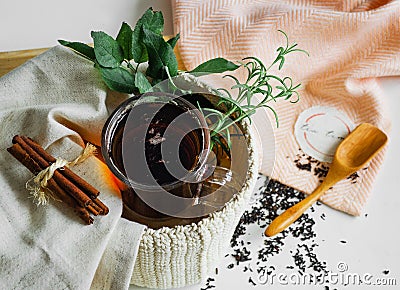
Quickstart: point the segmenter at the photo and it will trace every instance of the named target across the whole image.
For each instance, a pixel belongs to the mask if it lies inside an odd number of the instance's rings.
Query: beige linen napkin
[[[390,125],[384,107],[384,97],[376,81],[376,77],[400,75],[400,1],[374,0],[313,1],[307,0],[294,1],[218,0],[192,1],[172,0],[175,30],[181,34],[179,49],[184,63],[187,69],[192,69],[201,62],[214,57],[221,56],[233,60],[239,60],[248,56],[258,56],[268,65],[274,59],[277,47],[285,44],[285,40],[278,29],[285,31],[290,39],[309,52],[310,58],[301,53],[288,56],[282,72],[273,69],[272,73],[291,76],[295,82],[302,82],[301,101],[295,105],[284,102],[274,104],[280,119],[280,127],[275,131],[276,147],[276,160],[272,177],[290,186],[309,193],[315,189],[320,179],[311,172],[299,169],[295,164],[299,150],[294,134],[294,124],[300,113],[313,106],[329,106],[344,112],[355,124],[369,122],[385,130],[389,129]],[[370,164],[368,169],[360,172],[357,182],[347,179],[337,184],[322,197],[322,201],[334,208],[355,215],[359,215],[371,191],[373,182],[383,159],[383,151]],[[263,123],[256,119],[255,123],[261,133],[263,147],[268,148],[273,141],[265,137]],[[269,164],[263,163],[261,171],[266,174]]]
[[[63,47],[55,47],[6,75],[0,79],[0,234],[0,289],[90,289],[128,289],[137,250],[144,226],[121,219],[122,205],[119,193],[106,166],[96,158],[92,157],[72,169],[101,191],[101,200],[110,208],[110,213],[103,217],[95,217],[94,225],[84,226],[71,209],[64,207],[62,203],[55,201],[45,207],[36,207],[29,198],[24,184],[31,176],[30,172],[9,154],[5,149],[11,145],[12,137],[17,134],[23,134],[31,137],[39,142],[55,156],[71,160],[78,156],[83,148],[83,138],[99,146],[101,129],[109,113],[106,104],[113,103],[92,64]]]

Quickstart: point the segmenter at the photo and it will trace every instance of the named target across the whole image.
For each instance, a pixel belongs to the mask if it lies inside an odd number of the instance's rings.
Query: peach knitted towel
[[[276,48],[282,45],[284,40],[278,29],[285,31],[291,40],[310,53],[310,57],[300,54],[288,56],[285,66],[280,75],[291,75],[295,81],[302,83],[300,102],[295,105],[284,102],[277,103],[275,107],[280,119],[280,127],[275,131],[276,143],[276,161],[272,177],[290,186],[309,193],[318,185],[319,179],[311,172],[299,169],[294,162],[299,152],[299,146],[294,135],[294,125],[299,114],[306,109],[316,105],[333,107],[343,112],[356,124],[369,122],[387,131],[391,127],[383,106],[384,97],[376,81],[376,77],[396,75],[400,75],[400,2],[384,0],[352,0],[334,1],[312,0],[283,1],[241,0],[207,0],[199,1],[173,0],[174,23],[176,32],[182,33],[179,48],[185,65],[189,69],[208,59],[220,56],[233,60],[239,60],[247,56],[257,56],[267,63],[272,62]],[[348,179],[339,183],[325,194],[321,200],[330,206],[353,215],[360,215],[365,204],[378,170],[383,161],[383,152],[369,164],[368,170],[362,170],[356,183]],[[264,172],[267,164],[263,164],[260,172]],[[265,145],[271,140],[262,140]]]

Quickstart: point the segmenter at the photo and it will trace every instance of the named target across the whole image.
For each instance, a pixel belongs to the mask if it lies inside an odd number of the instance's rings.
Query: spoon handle
[[[322,184],[320,184],[315,191],[300,202],[291,207],[274,219],[268,227],[264,233],[269,237],[273,236],[279,233],[285,229],[298,219],[312,204],[318,200],[318,198],[336,182],[329,182],[329,180],[325,180]]]

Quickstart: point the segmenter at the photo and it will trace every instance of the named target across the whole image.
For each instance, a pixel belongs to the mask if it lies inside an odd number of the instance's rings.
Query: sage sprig
[[[173,50],[180,36],[179,33],[170,39],[165,41],[162,34],[164,29],[164,19],[162,13],[149,8],[137,22],[133,30],[127,23],[123,22],[116,38],[114,38],[102,31],[92,31],[91,34],[95,46],[91,47],[81,42],[72,42],[64,40],[59,40],[59,43],[76,51],[76,52],[94,63],[106,85],[112,90],[124,93],[143,93],[150,90],[153,86],[162,81],[174,77],[178,75],[178,63],[175,54]],[[215,58],[200,65],[192,71],[199,74],[218,73],[235,70],[240,66],[222,58]],[[148,67],[145,73],[139,70],[141,64],[148,61]]]

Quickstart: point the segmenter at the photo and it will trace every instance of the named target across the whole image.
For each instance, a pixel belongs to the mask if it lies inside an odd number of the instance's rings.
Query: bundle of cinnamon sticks
[[[68,168],[64,167],[55,171],[51,179],[48,180],[47,187],[56,198],[60,200],[73,209],[86,224],[93,224],[93,219],[91,214],[95,216],[100,215],[106,215],[109,211],[108,207],[101,202],[98,197],[99,191]],[[30,138],[25,136],[16,135],[12,141],[13,145],[6,150],[11,154],[35,175],[41,171],[49,167],[53,163],[57,160],[48,153],[37,143]]]

